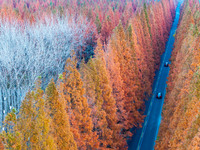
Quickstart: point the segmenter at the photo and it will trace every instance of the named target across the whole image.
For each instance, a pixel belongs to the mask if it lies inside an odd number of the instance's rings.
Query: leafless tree
[[[68,21],[67,17],[63,19],[53,19],[58,17],[45,18],[47,19],[42,23],[38,23],[34,25],[26,24],[24,26],[20,26],[17,22],[11,23],[7,21],[0,21],[0,109],[3,114],[9,111],[10,105],[19,108],[21,101],[25,95],[28,90],[33,88],[35,81],[38,77],[41,77],[43,81],[43,85],[47,84],[51,78],[56,78],[58,74],[62,73],[64,66],[66,60],[69,55],[71,50],[79,46],[84,46],[85,37],[84,36],[87,29],[88,31],[88,26],[85,24],[83,19],[79,19],[80,22],[74,21]]]

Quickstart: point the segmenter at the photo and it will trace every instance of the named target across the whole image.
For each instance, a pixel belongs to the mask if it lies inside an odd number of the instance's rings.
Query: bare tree
[[[5,113],[9,112],[10,106],[19,108],[19,106],[27,91],[33,88],[35,80],[40,76],[44,82],[43,83],[44,87],[48,83],[51,78],[56,78],[58,74],[62,73],[64,66],[66,60],[70,53],[70,50],[75,48],[84,46],[85,36],[88,26],[86,26],[83,19],[79,19],[80,22],[70,21],[69,24],[67,17],[63,19],[57,19],[60,17],[54,17],[46,18],[42,24],[41,22],[34,25],[26,24],[24,26],[20,26],[17,22],[11,23],[7,21],[0,21],[0,112]],[[1,118],[3,120],[4,116]]]

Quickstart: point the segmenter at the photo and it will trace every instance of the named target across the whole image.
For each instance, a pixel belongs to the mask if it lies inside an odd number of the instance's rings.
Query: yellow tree
[[[70,114],[70,122],[72,125],[72,131],[74,134],[75,139],[78,145],[78,148],[87,149],[94,148],[96,147],[96,143],[92,141],[95,141],[96,137],[95,133],[92,132],[93,126],[91,116],[91,110],[88,105],[87,99],[84,97],[85,91],[83,87],[83,83],[81,79],[80,74],[76,68],[77,62],[75,59],[75,57],[73,53],[70,60],[70,58],[66,61],[65,72],[63,73],[64,83],[64,92],[67,103],[67,109]]]
[[[102,108],[103,100],[101,96],[102,93],[100,88],[99,85],[99,80],[100,80],[98,76],[97,70],[93,61],[90,59],[87,64],[84,64],[84,62],[82,62],[80,70],[84,82],[84,86],[86,90],[86,96],[89,102],[89,104],[92,110],[91,113],[92,120],[94,125],[94,130],[98,135],[99,145],[102,149],[102,147],[106,148],[107,146],[107,141],[108,141],[111,134],[110,130],[107,128],[108,124],[106,118],[106,113]]]
[[[54,150],[56,149],[56,145],[53,138],[51,133],[50,124],[51,120],[47,114],[46,103],[44,99],[44,94],[40,87],[40,81],[36,82],[36,87],[34,91],[30,92],[28,92],[25,98],[22,103],[20,111],[18,120],[17,121],[17,128],[21,134],[21,148],[24,149],[34,149],[38,150],[43,149],[50,149]]]
[[[72,132],[70,130],[69,118],[67,113],[65,109],[65,104],[63,95],[58,93],[56,86],[53,80],[51,80],[51,81],[47,87],[45,92],[46,96],[46,100],[48,104],[47,104],[49,108],[50,112],[50,117],[52,118],[52,122],[53,134],[58,149],[73,150],[77,149],[77,146],[75,140],[74,142],[74,137]],[[61,83],[60,87],[62,85]]]
[[[3,128],[4,128],[3,132],[1,134],[1,142],[2,140],[1,144],[0,149],[4,149],[5,148],[10,149],[8,148],[17,149],[21,149],[21,135],[19,131],[17,129],[17,125],[16,127],[17,122],[17,118],[16,111],[15,109],[11,109],[13,110],[9,113],[7,115],[3,124]],[[5,130],[6,128],[6,132]]]

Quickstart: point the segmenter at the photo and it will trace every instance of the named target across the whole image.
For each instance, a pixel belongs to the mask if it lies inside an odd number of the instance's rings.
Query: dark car
[[[169,66],[169,62],[165,62],[164,67],[168,67]]]
[[[162,99],[162,93],[160,92],[158,92],[156,96],[157,99]]]

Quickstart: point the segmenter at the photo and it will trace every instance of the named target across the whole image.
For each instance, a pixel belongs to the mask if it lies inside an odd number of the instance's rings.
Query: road
[[[180,13],[180,10],[181,2],[179,2],[176,9],[176,15],[171,29],[170,34],[166,47],[165,51],[161,57],[161,63],[159,71],[156,72],[156,75],[153,88],[152,96],[150,99],[150,101],[146,102],[146,108],[147,108],[144,114],[147,115],[143,124],[143,128],[137,130],[133,137],[132,136],[132,140],[128,142],[128,150],[153,150],[158,132],[161,120],[161,116],[162,108],[166,91],[166,87],[167,85],[166,83],[170,68],[168,67],[164,67],[164,63],[168,61],[168,63],[171,56],[171,55],[175,39],[173,36],[176,31],[178,25]],[[159,92],[161,92],[163,96],[162,99],[157,99],[155,95]]]

